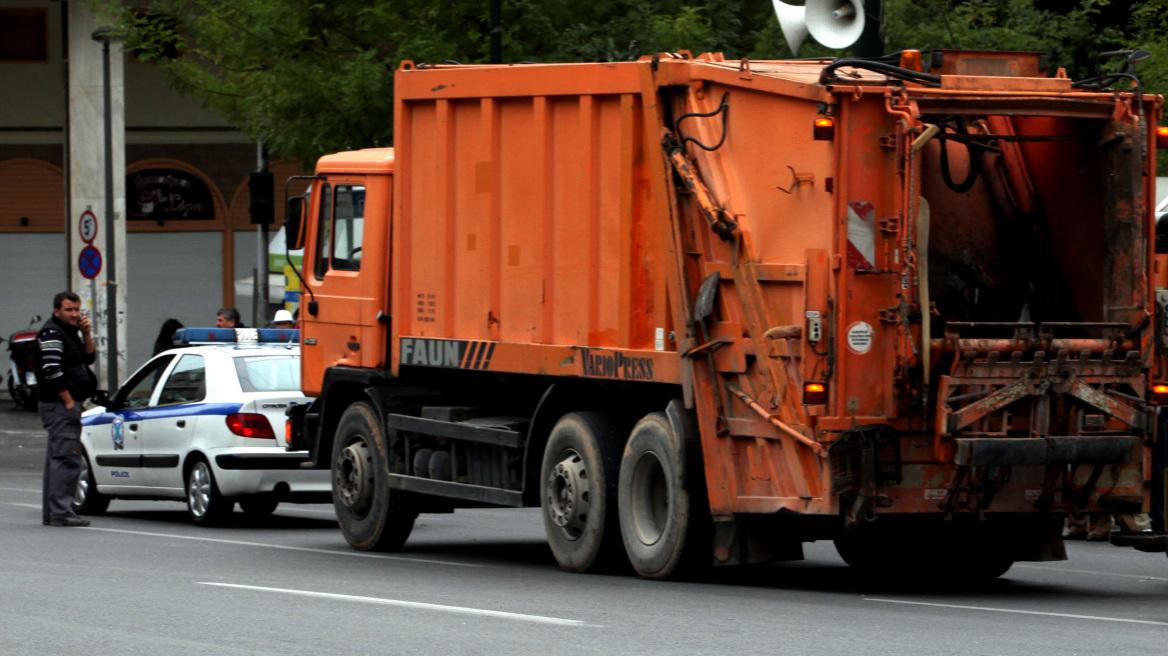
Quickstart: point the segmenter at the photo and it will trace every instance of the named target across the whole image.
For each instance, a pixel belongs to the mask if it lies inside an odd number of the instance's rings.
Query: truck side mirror
[[[284,226],[286,247],[288,251],[298,250],[304,248],[305,226],[304,218],[306,205],[304,196],[297,196],[288,199]]]

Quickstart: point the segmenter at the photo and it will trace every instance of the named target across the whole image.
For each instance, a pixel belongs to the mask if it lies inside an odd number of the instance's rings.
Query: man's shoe
[[[65,517],[67,518],[55,519],[50,520],[49,524],[53,526],[66,527],[85,527],[90,525],[90,521],[80,517]]]

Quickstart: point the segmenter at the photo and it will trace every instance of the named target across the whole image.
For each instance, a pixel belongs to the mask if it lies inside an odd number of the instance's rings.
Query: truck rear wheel
[[[332,456],[333,501],[340,527],[345,538],[355,549],[366,551],[393,551],[401,548],[411,533],[417,513],[410,505],[402,492],[388,488],[388,475],[393,465],[385,432],[374,409],[368,403],[360,402],[348,407],[339,420]]]
[[[632,566],[641,576],[652,579],[665,579],[690,569],[697,557],[696,521],[685,462],[685,449],[665,413],[655,412],[646,416],[637,423],[625,448],[619,476],[619,515],[622,539]]]
[[[554,556],[563,569],[574,572],[598,571],[619,562],[621,551],[617,513],[616,491],[622,438],[610,419],[597,412],[579,412],[566,415],[559,420],[551,432],[542,462],[540,485],[540,496],[545,533]]]

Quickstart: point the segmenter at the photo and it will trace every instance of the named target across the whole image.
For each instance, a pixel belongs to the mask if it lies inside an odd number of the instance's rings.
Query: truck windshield
[[[295,356],[281,356],[235,356],[234,361],[241,387],[243,392],[298,391],[300,387],[299,357]]]

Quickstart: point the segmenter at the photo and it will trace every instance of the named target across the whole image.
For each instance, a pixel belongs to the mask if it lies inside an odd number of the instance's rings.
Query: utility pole
[[[107,363],[106,367],[108,390],[116,389],[118,385],[118,340],[117,319],[118,315],[117,292],[118,281],[116,271],[115,240],[113,149],[112,109],[110,65],[110,43],[112,32],[111,26],[103,26],[96,29],[92,34],[93,39],[102,43],[103,93],[105,204],[105,224],[106,246],[105,258],[106,284],[106,313]]]
[[[274,220],[274,184],[273,175],[268,169],[267,153],[261,138],[257,143],[257,171],[251,174],[249,180],[250,199],[249,212],[251,222],[257,226],[257,265],[254,278],[253,315],[253,327],[264,328],[269,294],[269,277],[268,273],[269,227]]]

